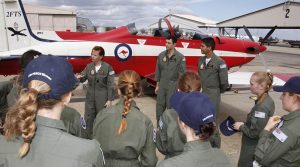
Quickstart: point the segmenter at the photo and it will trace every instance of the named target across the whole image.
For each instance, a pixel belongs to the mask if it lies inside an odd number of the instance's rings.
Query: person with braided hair
[[[104,160],[100,145],[97,141],[78,138],[67,133],[63,123],[60,119],[63,108],[69,103],[71,96],[71,92],[76,84],[77,80],[73,72],[72,67],[65,59],[58,57],[47,55],[43,55],[31,61],[26,67],[24,72],[22,85],[24,89],[21,90],[20,96],[15,104],[9,110],[6,116],[4,127],[4,136],[0,136],[0,166],[19,167],[48,167],[52,166],[79,167],[87,166],[100,167],[104,166]]]
[[[21,55],[20,62],[20,66],[21,70],[20,74],[15,77],[14,76],[14,81],[10,81],[7,87],[12,86],[6,91],[8,91],[6,95],[1,96],[1,98],[5,98],[6,104],[7,102],[7,107],[9,107],[13,106],[16,102],[19,96],[20,92],[22,88],[22,83],[24,70],[29,62],[41,55],[41,53],[35,50],[29,50],[25,52]],[[61,116],[61,120],[62,120],[66,128],[67,132],[75,136],[79,137],[81,134],[82,127],[80,121],[83,118],[77,110],[71,107],[67,106],[66,105],[62,112]],[[4,94],[1,88],[1,82],[0,84],[0,94]],[[5,118],[5,114],[3,114],[4,116]]]
[[[239,161],[238,162],[238,167],[253,167],[254,155],[255,149],[259,139],[259,135],[262,131],[267,123],[270,117],[274,115],[275,105],[273,99],[269,96],[268,92],[272,87],[273,79],[273,75],[268,72],[254,72],[250,79],[250,89],[253,94],[256,95],[254,107],[252,108],[250,112],[247,116],[247,119],[245,123],[241,122],[235,122],[234,129],[242,132],[242,141]]]
[[[120,73],[117,86],[120,99],[116,104],[109,108],[106,108],[97,114],[93,129],[93,138],[99,141],[103,150],[107,166],[112,167],[153,167],[156,165],[157,160],[155,146],[153,139],[153,125],[151,121],[137,106],[133,98],[141,94],[141,80],[139,75],[135,71],[127,70]]]

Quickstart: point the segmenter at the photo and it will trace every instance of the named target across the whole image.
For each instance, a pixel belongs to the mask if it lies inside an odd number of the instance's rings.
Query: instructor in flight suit
[[[198,63],[198,72],[201,80],[202,86],[202,92],[207,94],[210,98],[214,104],[216,108],[216,119],[217,119],[219,111],[219,107],[221,98],[220,94],[225,92],[229,84],[228,83],[228,69],[223,59],[216,55],[213,51],[215,48],[215,42],[213,38],[209,37],[208,38],[204,38],[202,41],[201,48],[201,53],[205,55],[206,56],[201,57]],[[217,129],[215,134],[214,134],[210,140],[211,143],[213,147],[217,147],[220,148],[221,144],[221,140],[220,135],[218,129]]]
[[[104,49],[100,46],[96,46],[92,49],[91,56],[93,62],[87,65],[86,67],[80,75],[77,75],[77,78],[81,81],[79,82],[84,82],[88,79],[88,88],[85,103],[85,112],[84,117],[86,124],[82,122],[82,133],[81,137],[86,138],[91,138],[92,136],[93,123],[97,113],[105,107],[109,107],[112,105],[114,86],[114,75],[115,73],[111,65],[103,61],[102,60],[105,55]]]
[[[158,56],[156,67],[156,71],[155,76],[157,83],[155,90],[155,92],[157,95],[156,113],[156,117],[157,121],[161,118],[160,117],[165,110],[166,108],[170,108],[169,100],[171,95],[176,92],[177,79],[178,81],[179,76],[185,72],[186,64],[184,55],[177,51],[175,48],[177,42],[177,38],[173,36],[169,36],[166,40],[166,50],[160,53]]]

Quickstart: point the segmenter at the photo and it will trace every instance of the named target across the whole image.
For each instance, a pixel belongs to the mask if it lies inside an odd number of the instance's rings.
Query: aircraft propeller
[[[269,68],[263,55],[259,52],[259,54],[258,55],[262,62],[262,63],[264,66],[267,72],[271,72],[271,70]],[[263,44],[271,35],[275,30],[277,26],[275,26],[275,27],[271,29],[261,42],[260,45],[264,45]],[[254,42],[254,39],[251,34],[247,27],[244,25],[243,27],[246,33],[251,40],[252,41]]]

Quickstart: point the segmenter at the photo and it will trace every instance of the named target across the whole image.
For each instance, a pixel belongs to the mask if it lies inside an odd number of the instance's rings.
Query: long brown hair
[[[200,91],[201,89],[201,84],[200,77],[195,73],[191,72],[187,72],[185,73],[179,78],[177,88],[181,91],[185,92]]]
[[[18,100],[15,105],[10,108],[8,112],[5,120],[4,131],[6,139],[10,140],[16,137],[21,136],[24,141],[19,150],[19,157],[24,157],[28,152],[30,148],[30,144],[35,134],[36,126],[35,120],[37,113],[38,108],[49,108],[53,107],[57,103],[61,101],[57,100],[49,100],[39,99],[38,94],[50,92],[50,86],[44,82],[36,80],[31,80],[28,85],[28,88],[24,89],[20,92],[20,96]]]
[[[126,117],[130,111],[132,99],[141,93],[142,89],[141,88],[141,80],[139,74],[134,71],[130,70],[126,70],[122,72],[121,72],[119,76],[118,85],[118,89],[119,89],[121,94],[124,98],[124,106],[122,114],[122,118],[119,129],[118,128],[117,134],[119,135],[123,133],[126,129],[127,128],[127,124]]]

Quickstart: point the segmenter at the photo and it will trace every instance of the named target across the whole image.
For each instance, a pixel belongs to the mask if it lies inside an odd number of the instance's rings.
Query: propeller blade
[[[270,72],[271,71],[268,66],[264,57],[262,54],[259,54],[259,58],[260,58],[267,72]]]
[[[251,41],[255,41],[254,40],[250,32],[246,26],[244,24],[243,27],[246,33],[251,40]]]
[[[263,45],[266,40],[270,37],[277,27],[278,26],[276,26],[272,28],[263,39],[264,40],[262,40],[260,45]]]

